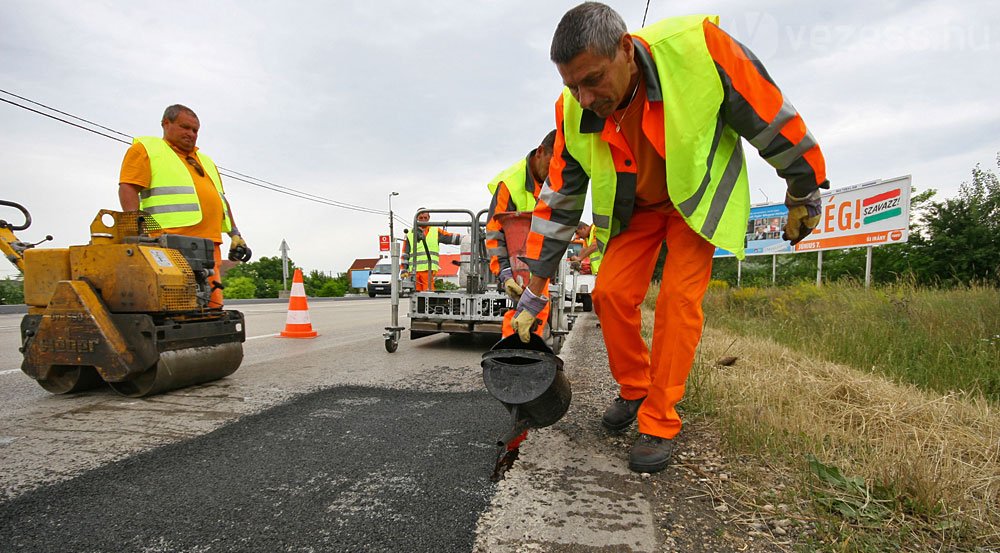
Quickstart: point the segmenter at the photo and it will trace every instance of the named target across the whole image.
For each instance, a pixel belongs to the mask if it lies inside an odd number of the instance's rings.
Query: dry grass
[[[911,385],[895,383],[880,375],[829,362],[816,360],[764,338],[738,337],[723,330],[708,328],[703,337],[696,365],[689,380],[687,408],[701,410],[718,419],[736,453],[752,453],[762,458],[762,465],[784,462],[794,469],[796,464],[804,469],[806,455],[812,455],[826,466],[838,467],[844,475],[861,477],[871,500],[881,505],[877,519],[848,520],[843,523],[863,531],[866,524],[903,533],[913,532],[937,547],[964,548],[1000,543],[1000,413],[979,395],[927,392]],[[805,469],[798,471],[814,499],[838,492],[820,485]],[[737,356],[737,362],[731,367],[716,366],[714,360],[724,356]],[[652,306],[648,298],[644,308],[644,328],[651,329]]]

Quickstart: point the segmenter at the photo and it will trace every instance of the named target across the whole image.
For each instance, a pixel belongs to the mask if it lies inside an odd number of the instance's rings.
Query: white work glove
[[[506,268],[500,272],[498,277],[506,294],[515,302],[519,301],[523,292],[523,287],[519,285],[513,277],[512,269]]]
[[[517,305],[515,315],[511,323],[512,327],[518,335],[522,342],[527,343],[530,341],[530,333],[538,315],[545,307],[548,304],[549,298],[535,295],[530,289],[524,288],[520,299]]]

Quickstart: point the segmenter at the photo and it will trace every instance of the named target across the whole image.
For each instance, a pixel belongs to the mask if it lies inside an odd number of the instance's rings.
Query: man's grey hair
[[[553,37],[550,50],[550,60],[557,64],[566,64],[585,51],[612,59],[616,53],[621,36],[627,32],[627,28],[621,16],[607,5],[597,2],[585,2],[568,11],[563,17],[558,25]]]
[[[171,122],[175,122],[179,114],[183,112],[187,113],[197,119],[198,118],[194,111],[183,105],[179,104],[175,104],[167,107],[164,112],[162,120],[165,120]]]

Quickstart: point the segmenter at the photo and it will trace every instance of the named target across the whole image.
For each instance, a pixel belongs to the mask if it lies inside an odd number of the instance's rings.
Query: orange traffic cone
[[[301,270],[297,268],[294,273],[285,328],[280,334],[281,337],[296,338],[312,338],[318,335],[313,329],[310,321],[307,302]]]

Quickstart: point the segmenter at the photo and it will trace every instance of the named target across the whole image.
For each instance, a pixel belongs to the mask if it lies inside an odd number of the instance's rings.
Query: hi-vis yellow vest
[[[721,81],[705,40],[702,24],[705,19],[717,24],[718,16],[697,15],[665,19],[633,33],[647,43],[658,74],[663,96],[665,164],[668,193],[674,205],[690,227],[715,246],[734,252],[741,260],[744,256],[744,240],[750,205],[746,166],[740,136],[729,125],[722,125],[718,143],[713,145],[723,97]],[[567,88],[563,93],[565,139],[567,149],[591,178],[595,234],[602,252],[611,237],[620,232],[620,224],[613,216],[617,179],[609,145],[599,138],[601,133],[580,133],[582,108]],[[636,56],[646,55],[643,47],[636,45]]]
[[[496,176],[487,186],[491,195],[495,194],[500,182],[506,183],[511,198],[518,211],[532,211],[536,205],[536,200],[532,192],[528,188],[527,158],[524,158],[519,161]],[[534,188],[533,180],[530,187]]]
[[[589,256],[591,263],[591,272],[593,275],[597,275],[603,258],[602,250],[599,248],[592,252]],[[596,231],[597,227],[595,225],[591,225],[589,236],[585,243],[585,247],[592,244],[596,238]]]
[[[140,142],[146,150],[150,160],[151,176],[150,186],[140,192],[140,209],[149,213],[161,228],[172,228],[192,226],[202,221],[202,212],[192,176],[185,164],[167,142],[163,138],[147,136],[135,138],[134,142]],[[222,232],[230,232],[232,226],[223,196],[223,189],[217,168],[211,158],[200,152],[196,152],[199,162],[211,179],[220,197],[223,215]]]
[[[436,271],[439,270],[439,236],[437,227],[423,227],[427,248],[425,252],[423,240],[414,240],[414,232],[410,232],[407,236],[409,248],[408,249],[408,258],[407,262],[409,271],[414,272]],[[428,260],[428,253],[430,257]]]

